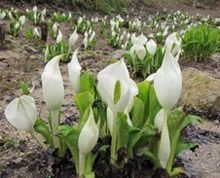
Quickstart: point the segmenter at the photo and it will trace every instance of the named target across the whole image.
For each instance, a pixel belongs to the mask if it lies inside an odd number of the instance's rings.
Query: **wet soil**
[[[13,98],[20,95],[19,85],[19,81],[23,80],[28,84],[30,88],[34,86],[34,90],[32,94],[36,100],[40,118],[47,118],[47,111],[42,96],[40,76],[44,66],[42,48],[42,44],[37,47],[37,44],[28,42],[21,34],[17,39],[9,35],[6,36],[6,43],[3,49],[0,50],[0,143],[0,178],[17,177],[40,177],[74,177],[74,169],[69,159],[60,160],[53,157],[53,151],[43,152],[42,150],[31,136],[21,131],[18,131],[8,124],[3,113],[6,106]],[[187,140],[200,144],[194,151],[188,151],[180,155],[176,160],[176,164],[184,168],[185,173],[179,177],[204,178],[220,178],[220,113],[210,108],[206,108],[202,111],[197,111],[189,107],[188,112],[200,115],[204,119],[202,123],[195,123],[184,130],[183,134]],[[220,17],[220,6],[219,2],[208,3],[200,0],[194,1],[181,0],[176,3],[167,3],[163,0],[160,0],[157,5],[153,4],[147,4],[145,8],[140,2],[135,2],[130,9],[133,14],[139,14],[139,7],[143,6],[142,13],[144,19],[149,14],[153,14],[165,7],[171,11],[180,10],[186,11],[194,15],[197,13],[204,15],[210,15],[216,17]],[[105,172],[99,173],[100,177],[130,177],[138,177],[142,178],[153,177],[167,177],[166,173],[162,170],[153,168],[149,161],[138,158],[129,162],[126,168],[129,172],[118,172],[112,169],[108,164],[108,158],[103,158],[95,167],[96,172],[101,169]],[[105,67],[112,59],[115,49],[108,45],[102,36],[98,36],[97,45],[94,54],[80,49],[79,59],[83,69],[96,73]],[[64,77],[65,89],[65,102],[62,107],[62,122],[67,118],[73,118],[77,114],[72,103],[72,88],[69,86],[66,63],[61,63],[61,71]],[[192,66],[208,72],[216,78],[220,78],[220,73],[219,68],[215,62],[198,63],[181,60],[181,68]],[[8,1],[0,1],[0,8],[6,7],[7,8],[14,7],[23,9],[33,7],[28,4],[22,3],[18,5]],[[42,10],[45,6],[51,12],[58,10],[62,12],[69,11],[73,12],[73,9],[68,6],[50,6],[46,4],[42,4],[39,6]],[[71,30],[71,24],[61,24],[62,31],[67,35]],[[79,47],[83,38],[81,35],[77,42]],[[96,15],[98,13],[85,12],[91,16]],[[76,15],[83,13],[77,8]],[[68,154],[65,158],[69,158]],[[140,166],[137,162],[141,162]]]

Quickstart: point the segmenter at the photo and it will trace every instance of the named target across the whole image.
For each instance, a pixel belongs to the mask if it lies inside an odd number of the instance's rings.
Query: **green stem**
[[[85,169],[85,173],[89,175],[92,173],[93,161],[93,154],[92,153],[88,153],[88,155],[86,157]]]
[[[83,177],[85,173],[85,167],[86,157],[83,153],[79,152],[79,178],[83,178]]]
[[[175,154],[176,148],[179,138],[179,135],[181,134],[174,134],[174,136],[172,138],[171,145],[171,149],[170,154],[166,167],[167,172],[170,174],[172,172],[172,168]],[[180,131],[175,132],[178,133],[180,133]]]
[[[58,109],[56,110],[50,110],[51,120],[51,128],[53,137],[53,141],[54,147],[59,149],[61,148],[60,146],[60,142],[58,136],[57,137],[58,133],[59,119],[59,115],[60,113]]]
[[[112,134],[111,145],[111,159],[110,163],[113,165],[117,164],[116,163],[117,157],[117,126],[116,121],[117,123],[116,119],[118,118],[115,117],[116,115],[117,114],[113,113],[113,119],[114,117]]]
[[[30,134],[37,140],[37,141],[42,147],[44,150],[47,150],[48,147],[47,146],[42,140],[39,136],[40,135],[36,135],[38,134],[34,131],[34,128]]]
[[[69,46],[68,51],[66,55],[66,61],[69,57],[70,53],[72,49],[72,46]]]

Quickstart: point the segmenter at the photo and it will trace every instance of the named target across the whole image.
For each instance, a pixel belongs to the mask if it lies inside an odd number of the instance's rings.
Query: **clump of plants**
[[[59,67],[59,62],[65,55],[59,55],[54,57],[47,63],[41,76],[43,91],[43,95],[48,111],[48,119],[39,119],[34,99],[27,90],[27,87],[23,87],[23,95],[15,99],[9,103],[5,110],[6,119],[16,128],[30,133],[39,143],[43,149],[53,148],[57,150],[57,156],[63,157],[68,150],[71,154],[77,175],[81,178],[85,177],[90,178],[96,177],[97,172],[94,168],[98,161],[102,158],[108,158],[109,163],[115,170],[123,170],[127,163],[137,157],[145,158],[151,161],[155,167],[164,169],[172,178],[182,172],[182,168],[174,168],[173,163],[176,156],[182,151],[196,145],[185,143],[181,136],[181,130],[194,120],[199,120],[197,116],[187,115],[182,108],[174,108],[180,96],[182,88],[182,77],[180,67],[178,63],[179,53],[181,50],[180,46],[174,46],[175,41],[169,40],[166,46],[162,64],[156,72],[145,80],[137,83],[131,78],[125,63],[123,59],[111,64],[99,72],[96,77],[86,71],[82,71],[77,55],[78,49],[73,53],[71,61],[67,64],[69,76],[69,79],[73,89],[73,101],[78,109],[79,115],[77,124],[61,124],[60,119],[62,106],[64,98],[64,82]],[[131,176],[136,169],[133,169],[130,176]]]
[[[179,39],[176,37],[176,33],[173,33],[169,35],[165,41],[165,45],[163,47],[159,44],[158,46],[156,43],[153,39],[148,40],[146,36],[142,33],[139,37],[133,36],[131,38],[131,48],[124,55],[127,62],[130,65],[133,72],[136,76],[140,77],[145,78],[151,74],[156,72],[160,67],[163,61],[166,50],[168,47],[171,41],[173,42],[173,46],[171,49],[172,54],[176,56],[178,59],[181,51],[176,49],[179,49],[181,44]]]
[[[185,33],[182,39],[182,44],[184,53],[183,53],[186,58],[201,62],[202,61],[209,60],[211,56],[215,53],[220,51],[220,29],[211,26],[206,24],[201,24],[203,25],[197,25],[192,27],[188,30]]]
[[[78,38],[78,33],[77,35],[76,28],[73,33],[70,36],[68,42],[67,41],[63,39],[63,35],[61,31],[59,29],[56,39],[56,43],[54,44],[47,44],[44,50],[44,61],[47,62],[53,58],[54,57],[60,54],[62,54],[65,56],[62,58],[64,61],[68,61],[69,57],[69,56],[71,52],[75,46],[75,44]]]

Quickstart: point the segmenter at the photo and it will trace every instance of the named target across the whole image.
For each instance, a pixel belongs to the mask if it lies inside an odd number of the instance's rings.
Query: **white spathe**
[[[169,50],[171,53],[175,58],[177,61],[179,58],[179,57],[181,50],[181,42],[177,37],[175,32],[173,33],[172,33],[166,38],[165,43],[166,50]]]
[[[147,38],[142,32],[141,35],[137,36],[134,41],[134,44],[142,45],[142,46],[146,45],[148,39]]]
[[[158,70],[154,76],[154,84],[155,90],[158,100],[161,105],[165,110],[170,111],[178,101],[179,98],[181,94],[182,86],[182,77],[180,67],[177,61],[168,49],[166,49],[165,55],[161,66]]]
[[[162,126],[164,118],[164,109],[162,109],[164,108],[160,109],[158,113],[156,115],[154,120],[154,124],[156,128],[157,128],[160,133],[162,129]]]
[[[87,120],[80,133],[78,140],[78,145],[79,149],[82,154],[87,155],[95,146],[97,142],[99,134],[99,130],[97,125],[94,119],[94,117],[92,109],[90,107],[90,111],[89,116]]]
[[[144,60],[144,59],[146,55],[146,50],[144,46],[143,45],[135,44],[130,48],[130,54],[133,58],[137,55],[140,60]]]
[[[56,33],[58,30],[58,26],[56,22],[52,25],[52,29],[53,33]]]
[[[158,157],[160,161],[162,167],[165,168],[166,168],[167,163],[169,158],[171,149],[171,145],[169,135],[168,125],[167,124],[168,114],[164,109],[163,112],[160,113],[161,116],[161,118],[163,113],[163,119],[160,120],[164,120],[162,122],[161,134],[161,138],[159,144],[158,153]]]
[[[46,64],[46,65],[42,74],[41,78],[42,82],[43,92],[44,99],[49,109],[55,109],[55,110],[61,107],[62,104],[64,99],[64,90],[63,81],[59,67],[59,62],[63,55],[59,55],[54,57]]]
[[[71,61],[68,64],[68,72],[71,85],[73,88],[75,93],[78,93],[80,90],[80,79],[81,69],[82,69],[79,63],[77,55],[78,53],[78,49],[76,49],[73,54],[72,57]]]
[[[146,46],[148,53],[152,56],[154,56],[156,52],[157,46],[156,42],[152,39],[151,39],[147,42]]]
[[[63,35],[61,31],[59,29],[58,34],[56,39],[56,43],[60,43],[62,41],[63,37]]]
[[[121,59],[121,60],[108,66],[104,69],[98,73],[97,79],[98,79],[97,89],[103,100],[110,107],[113,112],[113,113],[122,112],[124,111],[130,100],[132,98],[136,95],[138,90],[135,82],[130,78],[129,73],[123,59]],[[118,93],[119,97],[116,103],[115,104],[114,98],[115,86],[117,82],[119,82],[120,88],[120,94]]]
[[[69,39],[69,46],[72,47],[74,46],[78,38],[77,29],[75,29],[73,33],[71,35]]]
[[[26,18],[23,14],[21,17],[20,15],[19,21],[21,25],[24,25],[26,20]]]
[[[37,118],[37,110],[34,102],[34,98],[31,97],[26,95],[23,95],[18,98],[15,99],[8,104],[5,110],[5,115],[7,120],[16,128],[20,130],[23,130],[28,132],[31,133],[33,129],[33,127]]]
[[[114,127],[115,117],[114,113],[112,111],[108,106],[107,108],[107,123],[110,134],[111,135],[112,135]]]

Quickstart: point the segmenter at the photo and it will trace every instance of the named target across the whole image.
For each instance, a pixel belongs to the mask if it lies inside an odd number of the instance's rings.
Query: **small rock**
[[[206,107],[212,107],[218,111],[220,111],[220,79],[216,79],[212,77],[209,73],[197,70],[197,69],[190,67],[189,67],[182,70],[183,82],[183,88],[181,97],[180,102],[181,104],[192,105],[194,108],[199,110]]]

